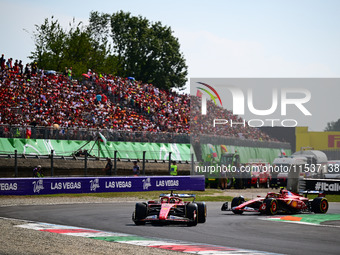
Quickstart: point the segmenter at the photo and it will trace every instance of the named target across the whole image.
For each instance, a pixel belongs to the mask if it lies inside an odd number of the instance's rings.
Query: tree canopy
[[[45,20],[43,24],[35,26],[33,34],[36,49],[31,54],[30,58],[38,63],[41,68],[63,71],[65,67],[73,66],[73,74],[79,76],[90,68],[100,72],[113,74],[125,77],[131,76],[138,80],[149,83],[163,89],[176,88],[182,88],[187,80],[187,68],[184,57],[180,50],[180,45],[171,28],[163,25],[159,22],[152,23],[145,18],[120,11],[113,14],[90,12],[89,25],[77,24],[74,19],[69,25],[69,29],[64,29],[54,17]]]
[[[340,119],[339,119],[336,121],[328,122],[327,124],[327,128],[326,126],[325,131],[340,131]]]

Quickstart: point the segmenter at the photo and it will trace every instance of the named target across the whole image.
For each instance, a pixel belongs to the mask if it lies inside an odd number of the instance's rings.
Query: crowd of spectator
[[[144,116],[157,126],[157,131],[164,132],[189,133],[189,128],[190,100],[190,96],[186,94],[180,95],[171,91],[161,90],[151,84],[143,83],[140,81],[136,81],[133,77],[123,78],[117,76],[105,75],[100,77],[96,76],[91,80],[106,93],[112,101],[127,108],[133,109],[138,113]],[[93,74],[89,74],[90,80],[93,76]]]
[[[5,124],[25,126],[41,126],[58,128],[75,128],[104,129],[114,131],[165,133],[187,134],[191,133],[194,138],[200,135],[208,135],[234,137],[256,140],[270,141],[274,140],[256,128],[240,125],[232,127],[222,126],[213,127],[213,119],[217,118],[224,119],[231,119],[238,122],[244,121],[239,117],[234,115],[229,111],[217,106],[209,100],[207,104],[209,115],[200,115],[200,98],[160,89],[150,84],[137,81],[132,77],[124,78],[107,74],[99,74],[89,69],[82,80],[72,79],[72,68],[65,67],[65,73],[47,72],[38,68],[37,63],[27,64],[24,69],[22,61],[15,60],[14,65],[10,57],[7,61],[3,54],[0,60],[1,67],[0,72],[0,124]]]
[[[200,135],[219,136],[234,137],[234,138],[254,140],[265,141],[277,141],[277,140],[262,132],[257,128],[249,126],[246,121],[240,117],[232,114],[232,112],[217,105],[216,105],[211,101],[207,101],[207,114],[202,116],[201,111],[201,98],[197,96],[191,96],[191,123],[190,132],[194,138]],[[214,126],[214,119],[228,120],[228,123],[224,124],[219,124]],[[232,126],[231,123],[235,123]]]
[[[1,71],[0,80],[0,124],[15,124],[23,126],[29,125],[34,126],[72,127],[87,128],[107,128],[119,130],[134,131],[142,130],[145,131],[157,131],[157,126],[142,115],[138,114],[130,108],[121,106],[105,99],[105,95],[99,94],[98,90],[93,84],[85,85],[78,81],[62,74],[53,74],[47,75],[43,72],[37,73],[32,72],[31,68],[29,72],[20,73],[6,65]]]

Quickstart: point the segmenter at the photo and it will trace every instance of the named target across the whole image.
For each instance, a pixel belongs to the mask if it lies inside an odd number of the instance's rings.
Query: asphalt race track
[[[207,203],[208,209],[208,215],[207,222],[194,227],[188,227],[184,225],[176,225],[154,226],[150,225],[140,226],[135,226],[131,219],[131,215],[134,209],[134,203],[127,203],[117,202],[110,204],[77,204],[55,205],[45,205],[0,207],[0,217],[4,217],[50,223],[74,226],[116,232],[146,236],[211,244],[247,249],[288,254],[339,254],[340,250],[340,227],[338,222],[330,222],[331,225],[320,225],[318,226],[269,221],[265,220],[266,216],[262,216],[257,214],[251,214],[235,215],[231,212],[223,212],[220,210],[222,203],[218,202]],[[331,203],[330,208],[327,214],[340,214],[340,203]]]

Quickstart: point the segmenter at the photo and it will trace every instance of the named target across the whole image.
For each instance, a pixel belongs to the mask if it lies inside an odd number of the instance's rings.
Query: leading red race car
[[[207,209],[205,202],[195,202],[195,194],[173,194],[171,191],[171,194],[161,194],[159,201],[150,201],[142,203],[136,203],[135,210],[132,215],[132,219],[136,225],[143,225],[147,222],[156,223],[185,223],[189,226],[195,226],[199,223],[203,223],[206,221]],[[184,198],[194,198],[192,202],[187,201],[183,201]]]
[[[307,192],[304,194],[311,193],[317,193],[320,195],[312,200],[311,200],[301,195],[289,191],[282,188],[279,193],[275,193],[271,192],[267,193],[266,197],[260,197],[247,201],[241,196],[233,198],[230,209],[228,209],[228,202],[223,204],[221,210],[224,211],[231,210],[235,214],[241,214],[244,212],[258,212],[269,215],[274,215],[278,213],[283,213],[292,214],[306,212],[322,213],[326,213],[328,209],[328,202],[323,193],[315,192]]]

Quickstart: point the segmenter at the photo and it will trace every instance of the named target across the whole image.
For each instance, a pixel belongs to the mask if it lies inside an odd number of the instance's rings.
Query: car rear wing
[[[309,190],[305,191],[300,192],[305,195],[306,198],[308,194],[318,194],[319,197],[325,197],[325,195],[324,191]]]
[[[196,195],[194,194],[179,194],[173,193],[173,192],[172,190],[170,194],[164,194],[164,193],[159,195],[159,197],[170,197],[172,196],[180,198],[194,198],[195,201]]]

